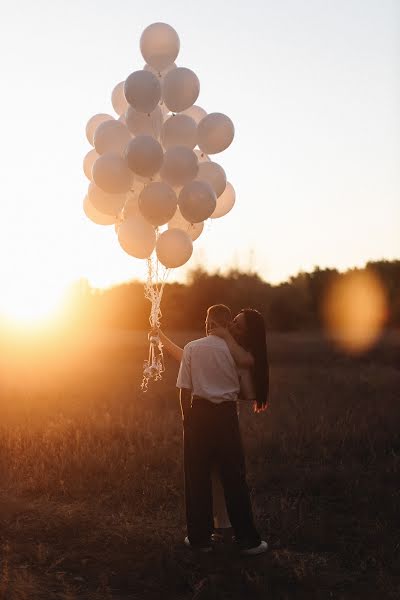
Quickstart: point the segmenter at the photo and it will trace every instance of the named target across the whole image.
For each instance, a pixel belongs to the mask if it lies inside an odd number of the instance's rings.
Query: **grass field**
[[[8,600],[199,599],[297,599],[400,598],[400,385],[399,336],[389,336],[371,353],[355,360],[336,352],[318,335],[270,334],[269,341],[271,368],[271,403],[268,412],[254,416],[248,406],[242,409],[241,420],[254,511],[260,531],[271,546],[268,555],[240,560],[232,546],[218,547],[215,556],[196,557],[182,545],[185,532],[182,461],[182,426],[175,381],[178,366],[169,360],[163,381],[152,385],[147,394],[140,391],[142,362],[146,355],[146,333],[115,332],[87,334],[26,340],[1,341],[0,353],[0,477],[0,598]],[[182,343],[194,336],[188,333],[175,337]]]

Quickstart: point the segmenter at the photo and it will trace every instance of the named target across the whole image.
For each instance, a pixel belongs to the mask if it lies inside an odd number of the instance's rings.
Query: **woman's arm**
[[[235,339],[229,331],[229,330],[223,327],[217,327],[208,332],[211,334],[223,338],[226,342],[234,360],[237,366],[245,368],[250,368],[254,366],[254,359],[251,353],[245,350]]]
[[[163,346],[166,350],[173,358],[179,362],[181,362],[183,354],[183,348],[177,345],[170,339],[158,328],[157,333],[161,341]]]

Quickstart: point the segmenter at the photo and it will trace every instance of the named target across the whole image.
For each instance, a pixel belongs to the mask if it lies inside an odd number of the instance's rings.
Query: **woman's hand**
[[[209,333],[210,335],[214,335],[226,340],[230,335],[230,331],[226,328],[221,326],[217,326],[210,330]]]

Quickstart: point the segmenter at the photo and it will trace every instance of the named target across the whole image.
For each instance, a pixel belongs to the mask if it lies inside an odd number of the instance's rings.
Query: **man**
[[[246,483],[245,462],[236,408],[240,386],[236,367],[225,340],[209,333],[216,326],[228,327],[232,319],[230,309],[223,305],[215,305],[208,308],[206,322],[206,337],[191,342],[185,346],[177,381],[180,394],[184,433],[185,504],[188,535],[184,542],[195,549],[205,552],[212,551],[211,538],[213,522],[211,472],[214,465],[218,469],[224,491],[229,517],[242,554],[260,554],[268,548],[266,542],[261,540],[254,524],[248,488]]]

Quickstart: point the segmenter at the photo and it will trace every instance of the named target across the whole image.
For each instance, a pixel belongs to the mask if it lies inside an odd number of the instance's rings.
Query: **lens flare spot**
[[[358,354],[366,351],[375,343],[382,330],[387,317],[388,308],[385,290],[379,278],[370,270],[349,272],[334,279],[328,287],[322,303],[322,315],[326,332],[336,345],[350,354]]]

